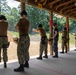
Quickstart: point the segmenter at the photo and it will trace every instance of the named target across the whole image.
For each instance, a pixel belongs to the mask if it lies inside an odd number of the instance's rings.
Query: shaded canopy
[[[76,19],[76,0],[27,0],[27,5],[28,4],[36,7],[40,7],[40,8],[48,10],[48,11],[52,10],[54,13],[59,14],[63,16],[68,17],[74,19]],[[21,0],[17,0],[15,1],[19,1]],[[26,0],[22,0],[25,1],[26,1]]]

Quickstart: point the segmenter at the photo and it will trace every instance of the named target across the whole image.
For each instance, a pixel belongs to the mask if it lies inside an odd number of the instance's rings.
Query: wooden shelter
[[[76,18],[76,0],[15,0],[21,2],[21,10],[25,10],[25,5],[26,3],[33,6],[43,9],[47,10],[48,12],[49,10],[50,16],[50,27],[49,25],[50,29],[50,37],[54,36],[53,35],[52,32],[53,34],[53,26],[52,28],[53,20],[53,11],[55,13],[63,16],[66,17],[66,25],[68,33],[67,35],[68,41],[67,45],[68,49],[69,52],[69,18],[71,18],[75,20]],[[50,54],[52,54],[53,56],[52,45],[50,45],[50,46]]]

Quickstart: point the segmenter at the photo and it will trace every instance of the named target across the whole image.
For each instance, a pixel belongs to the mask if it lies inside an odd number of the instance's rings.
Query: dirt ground
[[[30,45],[29,52],[30,56],[38,55],[39,53],[39,43],[40,37],[31,36],[30,38],[31,42],[30,40]],[[13,37],[9,35],[8,34],[8,38],[10,42],[10,45],[7,52],[8,52],[8,60],[18,59],[17,58],[17,44],[13,42]],[[59,44],[58,48],[59,46],[59,50],[61,50],[61,45]],[[71,48],[75,46],[73,45],[70,46]],[[48,46],[48,53],[49,51],[49,44]]]

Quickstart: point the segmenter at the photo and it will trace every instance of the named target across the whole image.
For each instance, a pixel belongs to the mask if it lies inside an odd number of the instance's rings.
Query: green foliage
[[[49,28],[48,23],[48,19],[47,18],[49,17],[49,13],[47,11],[39,9],[38,8],[27,5],[26,6],[26,10],[28,14],[28,20],[29,20],[31,25],[30,30],[31,33],[32,29],[33,28],[37,28],[37,27],[39,23],[43,24],[43,27],[46,28],[47,32],[49,30],[48,26]]]
[[[5,14],[9,14],[9,10],[12,9],[7,5],[7,1],[5,0],[0,0],[0,14],[7,15]]]
[[[76,33],[76,21],[75,20],[71,20],[70,18],[69,22],[69,26],[71,34],[72,33]]]
[[[15,26],[19,19],[19,14],[17,9],[16,8],[12,8],[10,11],[10,14],[6,16],[8,17],[9,29],[11,31],[16,31],[15,28]]]

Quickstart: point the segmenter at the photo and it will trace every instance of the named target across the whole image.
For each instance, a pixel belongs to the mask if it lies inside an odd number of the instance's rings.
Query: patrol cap
[[[39,24],[38,27],[42,27],[42,24]]]
[[[26,15],[27,17],[27,13],[24,9],[20,14],[21,16]]]
[[[3,20],[1,19],[6,20],[7,20],[5,16],[4,15],[0,15],[0,20]]]

